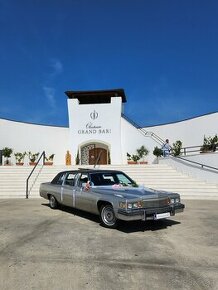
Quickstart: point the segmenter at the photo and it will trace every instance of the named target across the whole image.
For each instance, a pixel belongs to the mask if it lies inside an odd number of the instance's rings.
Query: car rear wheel
[[[56,199],[52,194],[49,199],[49,204],[52,209],[57,209],[58,207],[58,203]]]
[[[115,228],[117,225],[117,219],[114,212],[112,205],[108,204],[104,205],[103,205],[100,210],[100,217],[102,225],[108,228]]]

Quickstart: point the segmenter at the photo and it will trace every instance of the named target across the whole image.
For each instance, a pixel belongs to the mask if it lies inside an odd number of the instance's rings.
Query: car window
[[[101,185],[112,185],[116,183],[116,180],[115,175],[114,175],[110,173],[95,173],[97,174],[93,173],[95,174],[90,174],[91,178],[91,182],[96,186]]]
[[[121,173],[118,173],[112,172],[110,173],[94,173],[90,174],[91,182],[96,186],[100,186],[100,185],[104,186],[107,185],[122,184],[127,186],[128,185],[132,185],[133,183],[131,179],[130,179],[125,175]]]
[[[118,179],[120,184],[129,185],[133,184],[132,183],[132,181],[123,174],[117,174],[117,179]]]
[[[115,183],[115,179],[113,175],[111,174],[107,174],[109,173],[105,174],[102,174],[103,180],[107,182],[111,182],[110,183],[112,182]]]
[[[74,186],[75,174],[76,173],[68,173],[65,178],[65,185]]]
[[[54,184],[62,185],[64,178],[64,173],[59,173],[52,181],[51,183]]]
[[[89,178],[88,179],[88,174],[86,173],[81,173],[81,174],[78,179],[78,182],[77,183],[79,187],[83,186],[81,185],[88,182]]]

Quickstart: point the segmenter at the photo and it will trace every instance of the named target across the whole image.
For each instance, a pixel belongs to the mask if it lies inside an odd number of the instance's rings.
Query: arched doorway
[[[103,148],[94,148],[89,150],[89,164],[92,165],[99,164],[101,165],[108,164],[107,159],[107,150]]]
[[[102,165],[109,164],[110,162],[109,150],[107,145],[100,143],[90,143],[81,147],[81,165]]]

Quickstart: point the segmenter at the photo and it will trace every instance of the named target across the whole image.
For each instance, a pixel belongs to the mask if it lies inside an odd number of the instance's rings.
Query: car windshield
[[[91,173],[90,176],[91,182],[96,186],[102,186],[109,185],[120,184],[124,186],[137,186],[135,182],[122,172],[105,172],[99,173]]]

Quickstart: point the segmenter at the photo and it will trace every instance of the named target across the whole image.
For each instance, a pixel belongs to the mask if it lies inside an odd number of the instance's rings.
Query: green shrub
[[[154,156],[159,157],[163,155],[163,152],[161,148],[159,148],[156,146],[153,151],[153,155],[156,155]]]
[[[206,137],[204,136],[203,144],[201,148],[200,149],[201,152],[216,151],[216,147],[218,146],[218,138],[217,134],[213,137]]]
[[[176,157],[177,156],[181,155],[182,142],[179,140],[178,140],[174,143],[173,144],[172,151],[174,156]]]

